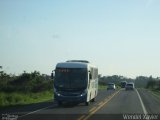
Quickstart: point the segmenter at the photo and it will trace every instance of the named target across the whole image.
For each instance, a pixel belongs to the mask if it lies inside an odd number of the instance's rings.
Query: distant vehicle
[[[125,87],[126,90],[134,90],[134,83],[127,83]]]
[[[107,90],[115,90],[116,88],[115,84],[114,83],[110,83],[108,84],[107,85]]]
[[[90,103],[90,101],[94,102],[98,92],[98,68],[94,66],[87,61],[81,60],[71,60],[69,61],[68,61],[60,63],[57,64],[55,70],[54,89],[54,98],[58,103],[60,105],[64,102],[70,102],[83,103],[83,102],[87,105],[91,104]],[[52,74],[53,76],[53,73]]]
[[[127,83],[126,81],[122,81],[121,84],[121,88],[125,88],[125,87]]]

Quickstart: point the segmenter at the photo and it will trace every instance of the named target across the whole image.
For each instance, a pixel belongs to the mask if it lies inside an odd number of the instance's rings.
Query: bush
[[[18,76],[13,76],[5,74],[7,73],[1,72],[0,77],[0,87],[1,85],[0,90],[2,92],[9,92],[7,93],[14,92],[19,92],[19,91],[24,93],[35,92],[40,92],[49,90],[53,89],[53,80],[52,80],[48,77],[41,75],[39,72],[35,71],[31,73],[28,73],[24,72],[24,73]]]

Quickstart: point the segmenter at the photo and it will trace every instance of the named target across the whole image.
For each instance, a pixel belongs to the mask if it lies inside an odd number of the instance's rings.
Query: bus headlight
[[[61,94],[55,89],[54,88],[54,93],[59,96],[61,96]]]

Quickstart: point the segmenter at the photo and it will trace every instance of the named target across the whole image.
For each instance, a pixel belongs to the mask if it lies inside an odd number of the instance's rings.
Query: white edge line
[[[137,90],[136,88],[136,91],[139,98],[143,111],[146,116],[147,112],[147,111],[144,105],[139,93]]]
[[[53,106],[54,105],[50,106],[36,110],[23,115],[19,116],[19,118],[32,114],[37,112],[48,108],[53,107]]]

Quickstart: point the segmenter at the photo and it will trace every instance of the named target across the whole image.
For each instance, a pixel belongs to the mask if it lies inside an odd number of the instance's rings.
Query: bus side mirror
[[[51,79],[55,78],[54,77],[53,70],[51,74]]]

